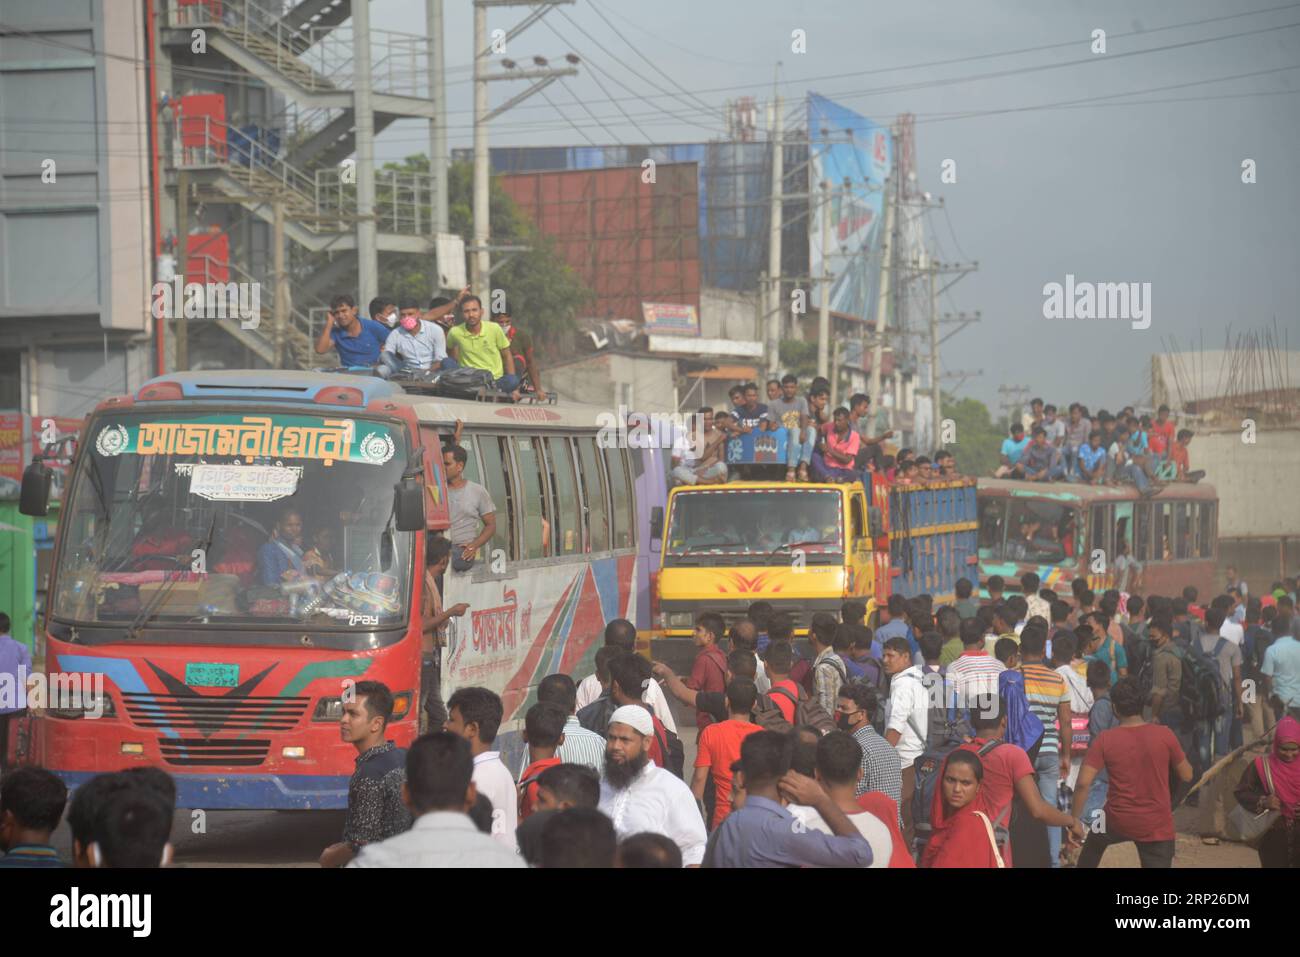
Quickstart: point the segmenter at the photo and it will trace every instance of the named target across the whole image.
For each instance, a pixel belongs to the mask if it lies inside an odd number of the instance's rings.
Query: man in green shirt
[[[483,369],[490,372],[498,389],[510,392],[515,400],[519,399],[519,381],[509,339],[496,322],[484,323],[481,300],[475,294],[463,298],[461,308],[463,324],[453,327],[447,335],[447,353],[462,366]]]

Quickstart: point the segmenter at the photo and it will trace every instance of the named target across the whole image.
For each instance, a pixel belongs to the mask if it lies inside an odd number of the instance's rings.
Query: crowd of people
[[[1188,449],[1194,434],[1191,429],[1178,429],[1167,404],[1159,406],[1154,417],[1137,414],[1132,406],[1121,409],[1117,416],[1102,408],[1094,414],[1079,402],[1068,405],[1068,419],[1059,417],[1056,406],[1034,397],[1030,405],[1029,423],[1014,422],[1000,448],[1000,463],[993,475],[1033,481],[1067,481],[1091,484],[1133,484],[1145,497],[1169,482],[1195,482],[1205,475],[1203,471],[1191,471]]]
[[[1095,594],[1077,580],[1068,600],[1048,590],[1029,572],[1010,595],[1001,579],[990,579],[985,599],[963,578],[954,602],[936,607],[930,596],[890,596],[871,628],[861,601],[811,616],[805,651],[789,615],[759,601],[729,627],[718,613],[700,614],[695,629],[696,653],[689,677],[634,653],[636,627],[622,619],[608,623],[590,676],[548,675],[523,720],[524,755],[518,767],[508,767],[497,742],[505,711],[500,696],[485,687],[459,687],[446,702],[424,701],[428,732],[403,749],[387,738],[395,697],[381,682],[359,681],[342,714],[339,734],[358,751],[341,839],[319,855],[322,866],[627,867],[851,866],[858,867],[1094,867],[1112,845],[1132,842],[1143,867],[1171,867],[1175,856],[1174,805],[1198,804],[1202,840],[1217,843],[1227,818],[1249,820],[1262,866],[1300,866],[1300,658],[1293,578],[1257,597],[1233,574],[1223,594],[1202,606],[1193,587],[1179,596]],[[99,776],[77,790],[68,809],[73,863],[82,866],[166,866],[176,787],[162,770],[143,768]],[[67,789],[48,771],[28,766],[6,772],[0,787],[0,866],[61,866],[51,840],[67,804]],[[668,697],[694,711],[698,738],[690,770]],[[1244,769],[1225,760],[1237,744],[1248,760]],[[8,636],[0,637],[0,667],[13,655]]]
[[[869,480],[905,485],[946,481],[962,477],[953,453],[943,447],[926,457],[905,446],[888,455],[885,443],[895,435],[892,430],[880,429],[867,394],[853,394],[846,405],[830,409],[830,381],[818,376],[804,392],[796,376],[789,374],[766,382],[766,401],[761,401],[757,382],[734,385],[729,391],[730,409],[699,408],[693,427],[677,436],[672,457],[672,482],[687,485],[724,483],[741,475],[748,466],[727,466],[726,445],[731,438],[754,433],[782,433],[785,440],[785,481],[850,482]],[[1168,406],[1161,405],[1153,419],[1126,406],[1117,416],[1103,409],[1094,415],[1079,403],[1070,404],[1068,421],[1059,417],[1055,406],[1035,397],[1030,404],[1029,424],[1014,423],[1000,448],[1000,463],[992,475],[1034,481],[1068,481],[1095,484],[1133,484],[1146,496],[1170,482],[1197,482],[1205,472],[1191,470],[1188,448],[1194,433],[1188,429],[1177,430]]]
[[[383,296],[370,300],[368,317],[359,315],[353,297],[342,293],[331,298],[329,318],[314,346],[317,355],[335,350],[342,368],[371,369],[383,377],[409,377],[461,368],[486,370],[496,388],[519,401],[526,392],[538,401],[546,401],[531,335],[515,325],[509,310],[500,310],[486,323],[481,299],[466,288],[456,298],[434,297],[425,311],[413,300],[394,301]]]

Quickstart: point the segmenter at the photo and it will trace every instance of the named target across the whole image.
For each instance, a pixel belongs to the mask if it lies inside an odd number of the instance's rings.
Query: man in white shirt
[[[910,647],[905,638],[893,637],[885,642],[882,657],[883,668],[890,677],[890,696],[885,738],[897,750],[902,771],[902,783],[900,801],[903,819],[903,838],[909,848],[912,844],[914,826],[911,806],[915,785],[915,761],[924,751],[928,728],[929,695],[923,680],[922,669],[913,665]]]
[[[607,729],[607,748],[598,809],[610,818],[620,839],[641,832],[663,834],[680,848],[684,867],[698,867],[703,860],[707,837],[701,812],[688,786],[670,772],[651,764],[648,751],[655,730],[649,711],[639,705],[624,705],[614,711]]]
[[[388,374],[413,372],[444,368],[455,363],[448,363],[445,333],[437,322],[425,321],[421,319],[419,306],[413,301],[403,301],[400,306],[400,317],[397,325],[389,334],[384,344],[380,357],[382,366]]]
[[[410,830],[386,840],[365,845],[347,867],[399,868],[416,867],[461,868],[521,868],[527,866],[519,855],[479,831],[467,813],[476,801],[477,789],[472,780],[474,768],[470,745],[462,738],[447,731],[421,735],[407,752],[403,799],[416,818]]]
[[[650,682],[641,696],[668,731],[677,734],[677,727],[667,697],[657,682]],[[612,645],[629,652],[635,652],[636,628],[628,619],[613,619],[605,626],[604,643],[607,647]],[[598,699],[604,691],[597,676],[593,673],[582,680],[577,687],[576,710],[580,711]]]
[[[503,715],[503,706],[500,697],[486,688],[468,687],[458,689],[447,702],[448,716],[446,730],[465,739],[469,744],[473,760],[472,778],[478,792],[490,800],[493,808],[492,837],[511,850],[517,847],[516,834],[518,811],[518,795],[515,780],[501,759],[499,751],[492,749]]]
[[[1218,632],[1220,636],[1227,639],[1239,648],[1244,645],[1244,627],[1231,617],[1232,611],[1232,601],[1230,596],[1219,596],[1211,604],[1220,608],[1225,618]]]
[[[888,825],[877,816],[860,808],[855,793],[862,767],[862,748],[853,735],[843,731],[834,731],[820,738],[816,748],[816,779],[871,846],[872,858],[871,868],[888,868],[893,850],[893,839]],[[802,805],[789,805],[788,810],[809,829],[829,834],[834,833],[815,809]]]

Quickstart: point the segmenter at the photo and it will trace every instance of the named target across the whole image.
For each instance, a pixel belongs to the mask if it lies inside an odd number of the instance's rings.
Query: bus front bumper
[[[177,786],[177,808],[212,810],[337,810],[347,808],[349,776],[324,775],[224,774],[196,774],[172,773],[172,778]],[[99,772],[67,771],[54,770],[56,774],[71,791],[93,778]]]

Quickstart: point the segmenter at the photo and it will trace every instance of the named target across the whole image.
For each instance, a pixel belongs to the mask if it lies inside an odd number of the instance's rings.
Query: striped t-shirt
[[[1024,679],[1025,691],[1031,711],[1043,724],[1044,734],[1039,753],[1059,753],[1058,707],[1061,702],[1069,703],[1070,695],[1065,680],[1051,668],[1041,663],[1023,664],[1020,669]]]
[[[996,706],[999,692],[998,677],[1005,667],[999,660],[983,650],[968,650],[948,665],[946,676],[958,708],[983,708]]]

